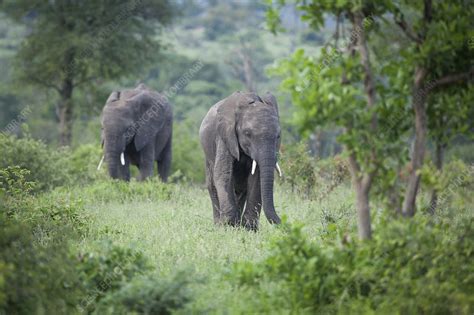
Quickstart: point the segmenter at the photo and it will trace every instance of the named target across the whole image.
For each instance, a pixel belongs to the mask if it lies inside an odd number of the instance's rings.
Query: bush
[[[68,172],[67,151],[60,149],[54,149],[49,148],[42,142],[28,138],[18,139],[12,136],[0,136],[0,152],[2,152],[2,158],[0,162],[0,169],[5,169],[12,166],[17,166],[30,172],[25,175],[25,180],[29,182],[37,182],[32,192],[44,191],[53,187],[65,184],[69,182]]]
[[[73,312],[78,301],[81,290],[80,282],[74,268],[77,262],[68,250],[66,238],[58,239],[54,242],[43,242],[37,238],[34,227],[26,223],[10,219],[1,214],[0,215],[0,314],[67,314]]]
[[[40,141],[27,138],[16,138],[12,136],[2,136],[0,139],[0,150],[2,153],[2,159],[0,163],[0,169],[5,169],[15,166],[28,171],[28,173],[24,173],[24,178],[26,182],[35,182],[36,184],[31,190],[32,194],[48,190],[58,186],[85,184],[107,177],[105,167],[98,171],[96,169],[102,155],[102,151],[100,146],[90,145],[83,145],[78,147],[72,151],[68,148],[54,149],[47,146]]]
[[[78,184],[87,184],[99,179],[103,179],[107,178],[107,173],[105,165],[98,172],[97,167],[103,154],[103,151],[99,145],[86,144],[78,147],[68,154],[68,172],[73,183]]]
[[[0,190],[1,194],[11,197],[22,198],[28,195],[33,191],[35,187],[35,183],[27,181],[26,177],[30,176],[30,171],[22,168],[18,166],[9,166],[4,169],[0,169]]]
[[[18,221],[27,223],[33,227],[37,237],[43,242],[64,238],[65,229],[67,229],[68,237],[73,238],[78,235],[82,236],[87,233],[89,225],[89,217],[85,213],[82,201],[78,199],[69,198],[68,196],[48,194],[33,196],[28,194],[30,187],[34,187],[36,183],[25,182],[24,177],[29,171],[20,169],[17,167],[10,167],[4,170],[0,170],[0,192],[3,192],[2,202],[5,206],[3,211],[8,218],[12,218]],[[6,186],[4,180],[8,183]]]
[[[445,223],[434,223],[428,219],[420,216],[410,220],[403,219],[396,221],[390,220],[390,224],[384,220],[377,225],[373,240],[368,242],[351,242],[346,239],[337,246],[326,246],[310,241],[299,226],[288,227],[289,231],[288,235],[276,241],[270,256],[259,264],[249,263],[236,264],[235,270],[238,283],[253,292],[255,305],[251,305],[254,312],[271,312],[277,309],[283,313],[320,313],[363,314],[367,313],[438,314],[471,314],[474,310],[474,266],[472,262],[474,258],[474,218],[470,219],[455,227]]]
[[[69,249],[69,242],[77,238],[79,232],[83,235],[88,225],[81,206],[77,204],[40,196],[30,196],[30,187],[35,187],[35,183],[26,182],[25,178],[30,172],[17,167],[8,167],[0,171],[0,182],[3,193],[0,198],[0,314],[73,313],[83,291],[82,284],[74,269],[78,262]]]
[[[470,142],[472,143],[468,143],[455,145],[448,149],[446,153],[446,160],[448,161],[460,159],[466,163],[469,164],[474,164],[474,143]]]
[[[77,267],[77,271],[83,283],[86,294],[78,306],[81,310],[90,312],[94,310],[97,303],[108,294],[118,290],[136,276],[151,270],[151,267],[141,252],[126,248],[115,246],[110,242],[104,242],[95,250],[79,254],[80,263]]]
[[[454,159],[444,165],[442,171],[437,170],[432,163],[426,163],[422,169],[422,184],[429,190],[436,189],[438,192],[438,203],[435,212],[447,215],[458,215],[460,209],[470,209],[474,201],[472,194],[474,187],[474,165],[467,165],[462,160]],[[429,208],[429,202],[425,202]]]
[[[101,314],[128,314],[132,313],[145,314],[170,314],[174,311],[183,308],[190,300],[190,293],[188,289],[188,275],[185,273],[180,273],[168,281],[159,280],[149,276],[136,278],[114,293],[107,296],[99,303],[96,313]]]
[[[193,182],[204,182],[204,154],[198,136],[195,131],[199,128],[199,124],[196,124],[188,119],[184,121],[175,123],[174,125],[173,138],[173,153],[172,168],[174,173],[179,172],[184,175],[182,179],[185,181],[189,180]]]
[[[297,192],[304,197],[314,199],[320,200],[327,196],[334,189],[349,178],[349,172],[346,164],[344,160],[338,156],[319,161],[310,155],[305,143],[300,143],[294,146],[285,146],[280,157],[283,174],[283,182],[290,185],[292,190]]]

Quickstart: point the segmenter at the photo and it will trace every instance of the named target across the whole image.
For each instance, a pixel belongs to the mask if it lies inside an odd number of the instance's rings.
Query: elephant
[[[108,98],[102,112],[101,119],[102,130],[101,137],[104,154],[98,168],[99,169],[105,157],[107,163],[110,176],[115,179],[130,180],[130,164],[138,166],[139,171],[139,180],[144,180],[153,175],[154,161],[157,162],[159,176],[163,182],[167,181],[170,170],[172,155],[172,127],[173,115],[171,106],[166,98],[143,84],[139,84],[136,88],[112,92]]]
[[[206,182],[213,209],[214,223],[233,226],[242,226],[249,230],[258,231],[258,223],[262,205],[268,221],[272,224],[278,224],[282,222],[275,211],[273,193],[274,172],[276,168],[281,177],[281,171],[277,161],[277,155],[281,144],[278,105],[275,97],[268,91],[262,98],[252,92],[242,92],[238,91],[212,106],[202,121],[199,134],[205,157]]]

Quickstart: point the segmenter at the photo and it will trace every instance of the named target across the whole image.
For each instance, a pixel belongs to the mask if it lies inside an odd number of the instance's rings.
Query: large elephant
[[[143,180],[153,175],[154,162],[157,161],[159,177],[166,183],[170,171],[172,152],[172,109],[166,98],[142,84],[133,89],[113,92],[108,98],[102,112],[101,120],[102,128],[101,136],[105,159],[107,161],[110,177],[130,181],[130,164],[136,165],[140,171],[139,180]]]
[[[238,91],[214,105],[209,111],[203,121],[200,128],[200,139],[205,154],[206,166],[206,180],[212,204],[215,224],[241,225],[250,230],[257,230],[262,204],[269,223],[278,224],[282,221],[275,211],[273,193],[274,170],[276,167],[281,176],[280,168],[277,163],[277,155],[280,145],[280,131],[278,107],[275,97],[269,92],[261,98],[256,93],[246,93]]]

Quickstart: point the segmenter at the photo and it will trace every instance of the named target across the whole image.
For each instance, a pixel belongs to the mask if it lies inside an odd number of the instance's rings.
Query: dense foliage
[[[344,159],[338,156],[331,159],[319,160],[309,154],[305,143],[301,143],[291,146],[287,146],[283,149],[280,157],[282,167],[284,171],[284,175],[282,179],[283,183],[287,184],[291,187],[292,191],[296,191],[302,196],[322,200],[336,188],[340,185],[348,183],[350,177],[347,164]]]
[[[336,228],[323,242],[310,240],[302,231],[302,226],[290,226],[286,236],[276,241],[268,258],[257,264],[252,263],[238,264],[235,268],[240,285],[252,290],[257,297],[252,304],[258,312],[270,313],[274,309],[289,313],[360,314],[374,313],[433,314],[469,314],[473,311],[474,269],[471,262],[474,257],[474,222],[472,217],[457,224],[445,221],[434,223],[428,218],[420,216],[411,221],[382,218],[375,227],[375,236],[371,242],[361,243],[351,241]]]
[[[0,149],[2,153],[2,157],[0,165],[2,169],[15,165],[21,168],[29,170],[26,179],[37,183],[35,190],[38,191],[49,189],[56,186],[65,184],[67,181],[67,166],[66,161],[62,156],[67,152],[60,150],[53,150],[47,147],[44,143],[30,139],[17,139],[11,136],[7,137],[3,136],[0,139]]]

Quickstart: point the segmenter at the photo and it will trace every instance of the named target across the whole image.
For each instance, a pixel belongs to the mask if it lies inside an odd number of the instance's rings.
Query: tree
[[[461,90],[457,87],[449,87],[430,95],[427,101],[428,131],[428,135],[433,144],[432,158],[437,171],[440,172],[443,170],[444,152],[448,145],[456,136],[463,135],[468,137],[472,137],[472,130],[468,129],[470,128],[468,117],[474,117],[474,108],[472,105],[474,101],[474,90],[471,85],[470,88]],[[436,186],[431,193],[430,202],[428,210],[433,215],[438,205],[438,190]]]
[[[421,1],[404,1],[391,3],[390,8],[396,23],[412,43],[400,52],[403,56],[413,83],[412,96],[412,106],[415,116],[414,125],[415,137],[411,159],[411,168],[402,208],[403,215],[412,217],[415,213],[415,205],[420,183],[420,171],[424,161],[428,128],[426,101],[429,94],[449,86],[458,85],[463,82],[467,82],[474,73],[474,66],[472,61],[474,56],[474,50],[468,48],[469,39],[466,32],[471,29],[474,18],[474,7],[460,0],[447,3],[440,1],[425,0]],[[409,24],[403,12],[414,12],[415,21]]]
[[[429,93],[453,85],[458,86],[472,75],[472,52],[467,47],[469,42],[466,34],[473,17],[472,8],[463,10],[462,0],[452,5],[438,1],[434,6],[429,0],[423,2],[393,1],[331,1],[295,1],[304,13],[302,18],[313,28],[321,29],[327,15],[336,20],[334,38],[323,48],[320,57],[306,56],[303,50],[299,50],[288,60],[283,60],[274,72],[286,77],[281,86],[292,93],[293,102],[299,109],[299,122],[304,132],[312,131],[318,125],[343,127],[343,132],[338,140],[345,145],[357,200],[359,235],[362,239],[371,238],[369,194],[376,178],[378,182],[390,180],[386,174],[398,174],[396,170],[390,169],[391,164],[398,164],[403,151],[402,146],[406,131],[406,102],[411,101],[414,114],[415,137],[411,159],[411,168],[401,207],[396,206],[398,198],[394,199],[394,207],[406,216],[412,216],[415,211],[415,203],[420,181],[420,170],[423,163],[427,129],[426,98]],[[372,37],[384,37],[384,32],[377,31],[383,23],[397,25],[408,39],[408,43],[392,45],[398,53],[385,62],[374,64]],[[286,3],[280,0],[268,10],[267,21],[272,31],[278,29],[279,15],[276,9]],[[351,29],[351,35],[343,50],[337,47],[341,32],[348,25]],[[411,25],[406,21],[402,12],[408,12],[418,20]],[[392,119],[392,111],[400,118]],[[373,28],[366,28],[367,24],[372,24]]]
[[[379,94],[385,91],[378,86],[372,63],[368,42],[368,34],[376,16],[384,13],[384,7],[377,8],[365,5],[354,5],[349,1],[328,2],[312,1],[297,1],[304,12],[303,18],[314,28],[319,29],[324,25],[325,14],[331,14],[336,20],[335,32],[332,40],[323,48],[320,57],[306,57],[303,50],[298,50],[291,59],[281,62],[274,72],[286,77],[281,85],[292,93],[293,103],[300,108],[299,121],[303,131],[312,132],[317,125],[339,127],[343,130],[338,140],[344,144],[356,197],[359,238],[364,239],[371,239],[370,200],[369,195],[376,175],[386,154],[379,120],[384,118],[383,106],[393,106],[393,104],[381,102]],[[277,13],[270,11],[267,16],[271,29],[276,30]],[[346,27],[350,27],[349,37],[341,39],[341,34]]]
[[[76,88],[95,83],[112,78],[116,79],[122,76],[138,74],[146,65],[155,60],[161,47],[155,38],[160,27],[171,21],[172,7],[168,0],[136,0],[120,1],[116,0],[94,1],[75,1],[5,0],[0,7],[6,14],[17,21],[26,23],[31,28],[17,54],[16,65],[19,81],[28,84],[32,84],[56,92],[59,98],[56,105],[56,113],[59,123],[60,138],[58,142],[62,145],[70,145],[74,113],[73,94]]]

